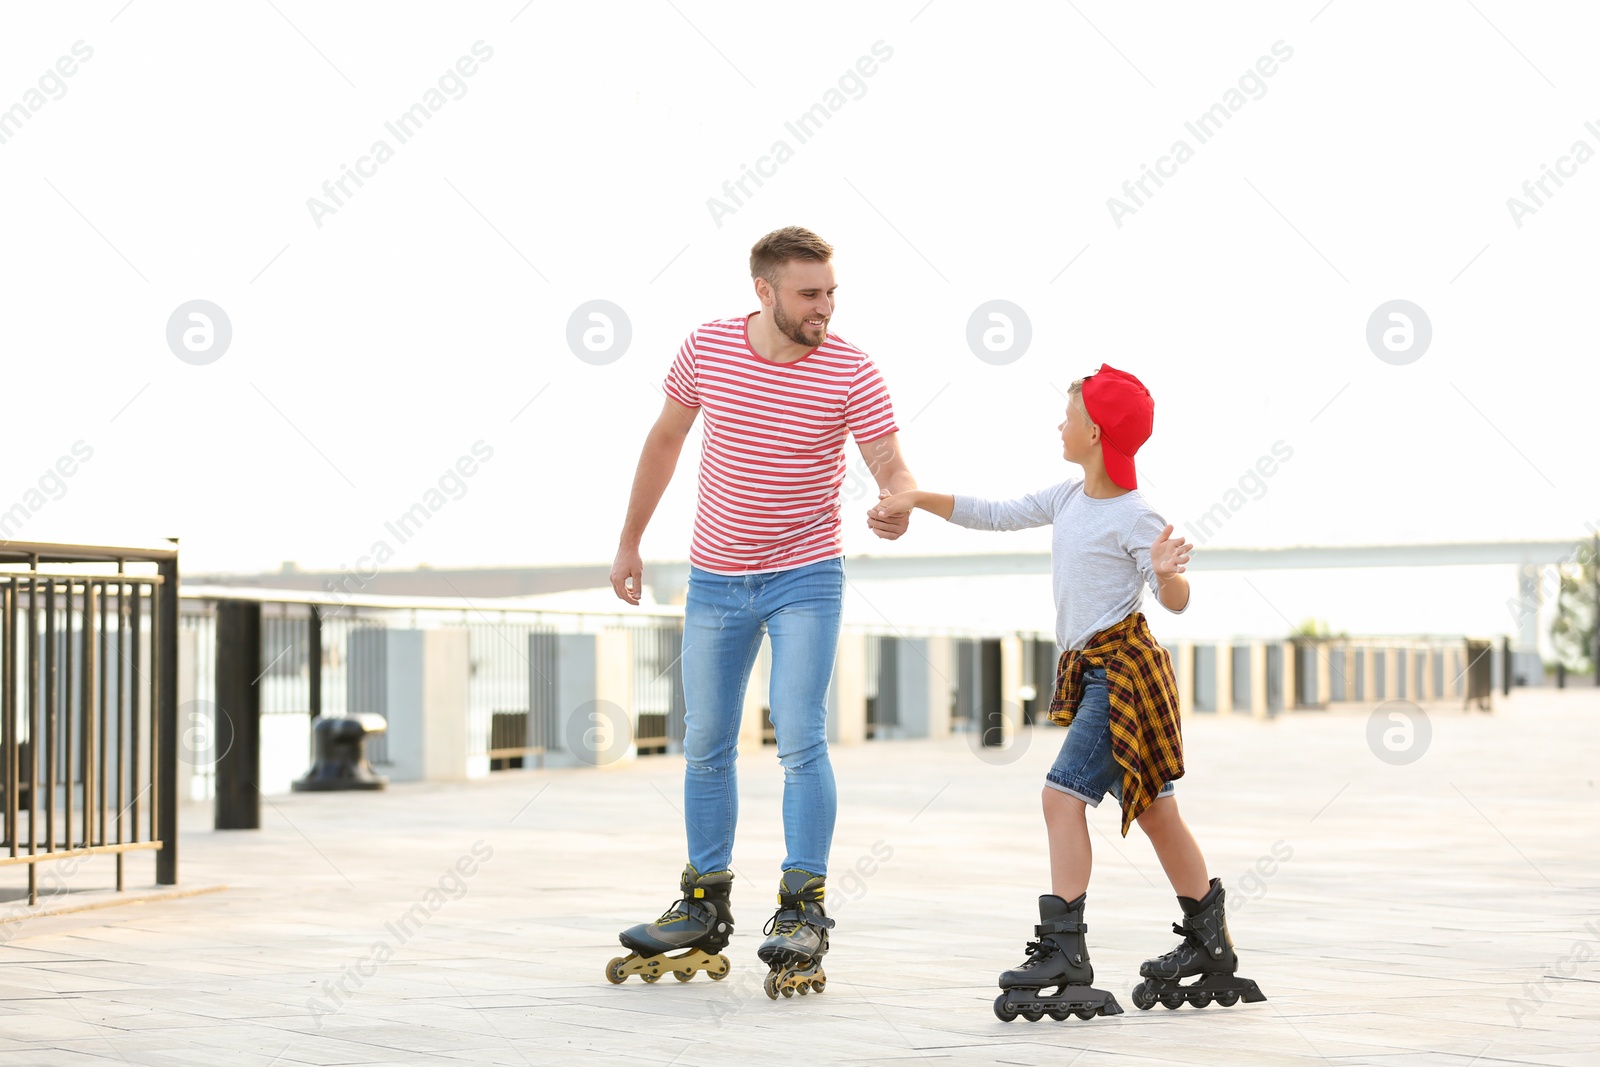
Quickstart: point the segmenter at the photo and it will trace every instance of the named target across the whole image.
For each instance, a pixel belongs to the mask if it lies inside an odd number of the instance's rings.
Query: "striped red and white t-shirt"
[[[787,570],[843,555],[840,491],[846,470],[844,447],[847,432],[860,444],[898,431],[889,393],[873,362],[863,352],[833,334],[801,359],[782,365],[757,355],[748,342],[748,315],[704,324],[684,342],[664,382],[665,393],[682,405],[702,408],[703,436],[697,511],[690,553],[691,564],[713,573],[730,575]]]

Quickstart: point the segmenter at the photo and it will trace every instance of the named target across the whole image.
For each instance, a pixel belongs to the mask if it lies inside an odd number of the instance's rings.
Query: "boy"
[[[1122,1013],[1112,994],[1094,988],[1082,919],[1092,860],[1085,806],[1097,806],[1108,791],[1122,803],[1122,835],[1135,820],[1150,840],[1179,899],[1184,921],[1173,928],[1185,939],[1175,950],[1143,964],[1133,1003],[1144,1010],[1160,1002],[1170,1007],[1265,1000],[1253,981],[1234,977],[1237,961],[1227,930],[1221,879],[1210,878],[1197,842],[1177,811],[1173,782],[1184,774],[1176,685],[1168,655],[1155,641],[1139,608],[1146,583],[1167,610],[1179,614],[1189,603],[1186,569],[1191,547],[1138,494],[1134,455],[1151,434],[1154,400],[1135,376],[1103,364],[1098,372],[1072,384],[1061,436],[1064,458],[1083,467],[1083,476],[1007,503],[914,490],[884,498],[874,513],[886,518],[920,507],[966,528],[1009,531],[1053,523],[1053,586],[1058,609],[1056,635],[1063,650],[1050,717],[1060,725],[1072,724],[1043,790],[1053,893],[1039,897],[1040,922],[1026,962],[1000,975],[995,1011],[1001,1019],[1107,1015]],[[1196,975],[1201,980],[1183,987],[1177,980]]]

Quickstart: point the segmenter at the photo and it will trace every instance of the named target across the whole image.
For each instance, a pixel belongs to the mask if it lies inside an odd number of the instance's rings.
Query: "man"
[[[637,605],[643,581],[639,541],[674,471],[683,442],[699,412],[706,413],[681,660],[686,711],[684,806],[690,859],[680,882],[684,897],[653,923],[637,925],[619,936],[633,954],[608,964],[607,977],[618,983],[635,972],[651,983],[669,969],[686,981],[699,968],[720,979],[730,966],[721,952],[732,933],[730,862],[737,814],[735,761],[744,694],[764,629],[772,645],[770,708],[785,778],[783,814],[787,852],[779,888],[779,906],[758,955],[770,968],[765,987],[769,997],[823,989],[829,927],[822,900],[837,804],[826,738],[826,697],[839,635],[843,584],[840,490],[845,471],[844,441],[852,435],[883,496],[917,487],[901,456],[890,395],[866,354],[829,332],[836,290],[831,246],[809,230],[789,226],[764,236],[751,250],[750,267],[760,308],[751,314],[704,324],[685,341],[665,380],[666,403],[644,444],[610,581],[619,598]],[[891,541],[906,531],[907,517],[868,517],[869,529]]]

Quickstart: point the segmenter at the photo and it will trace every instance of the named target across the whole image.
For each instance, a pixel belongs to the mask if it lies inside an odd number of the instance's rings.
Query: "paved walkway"
[[[5,1064],[822,1063],[1198,1064],[1585,1065],[1600,1063],[1600,695],[1581,691],[1518,693],[1492,715],[1431,708],[1432,741],[1416,763],[1393,766],[1369,749],[1364,713],[1298,714],[1271,722],[1196,719],[1187,729],[1190,774],[1178,793],[1215,872],[1225,877],[1243,969],[1271,998],[1266,1004],[1137,1012],[1126,997],[1141,959],[1172,947],[1176,903],[1139,831],[1121,841],[1109,803],[1094,815],[1096,868],[1087,918],[1098,982],[1118,994],[1128,1014],[1089,1022],[1000,1023],[991,1015],[995,973],[1019,960],[1047,874],[1037,788],[1061,733],[1042,729],[1014,760],[980,759],[962,738],[836,749],[841,804],[829,901],[838,923],[825,994],[770,1003],[755,954],[781,860],[780,775],[771,750],[745,753],[731,978],[610,986],[601,975],[622,926],[655,916],[671,900],[684,856],[679,817],[681,760],[661,757],[607,770],[531,772],[458,787],[405,786],[383,794],[275,797],[260,832],[211,833],[205,808],[187,809],[182,861],[185,888],[229,887],[202,895],[0,924],[0,1056]],[[17,871],[0,872],[0,915],[16,913]],[[108,868],[99,859],[76,874],[74,887],[107,884]],[[139,858],[132,881],[148,882],[151,859]],[[62,893],[47,908],[100,897]]]

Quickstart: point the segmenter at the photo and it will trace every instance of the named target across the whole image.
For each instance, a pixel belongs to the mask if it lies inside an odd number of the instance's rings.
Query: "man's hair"
[[[752,278],[764,278],[776,289],[778,272],[783,264],[791,260],[806,260],[824,263],[831,261],[834,249],[818,235],[802,227],[790,226],[771,232],[760,239],[751,249],[750,264]]]

